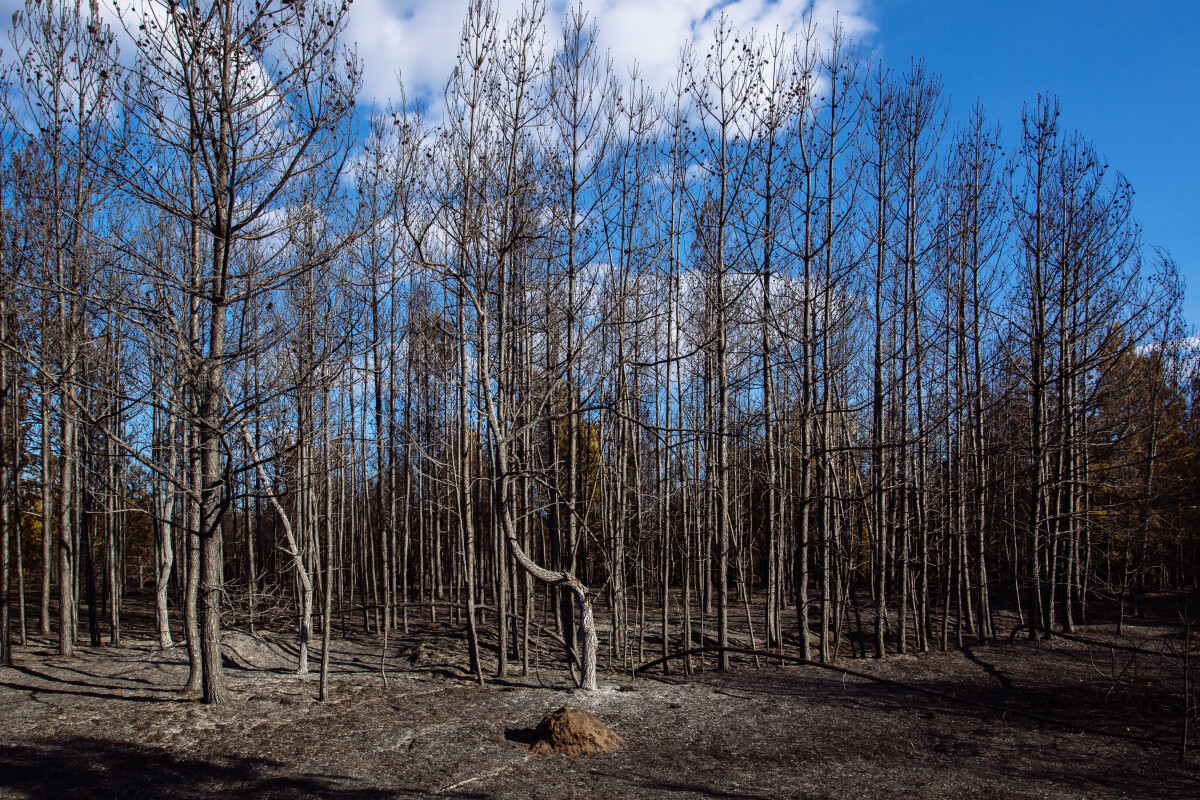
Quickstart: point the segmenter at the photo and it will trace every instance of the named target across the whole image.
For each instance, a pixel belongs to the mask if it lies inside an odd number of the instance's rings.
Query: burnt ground
[[[702,672],[638,677],[603,671],[598,693],[575,692],[562,668],[543,668],[478,686],[463,672],[463,639],[451,626],[423,624],[389,641],[387,687],[379,674],[380,638],[363,636],[334,640],[331,701],[317,702],[317,676],[295,677],[292,637],[230,635],[226,675],[234,700],[209,708],[177,694],[187,675],[186,649],[156,650],[143,617],[124,647],[82,648],[75,659],[57,658],[49,641],[34,640],[16,651],[17,667],[0,669],[0,797],[45,798],[169,797],[286,798],[571,798],[646,797],[751,798],[1200,798],[1200,758],[1178,761],[1181,709],[1177,662],[1056,639],[1040,642],[1006,639],[962,651],[872,659],[839,658],[838,664],[982,706],[806,666],[765,667],[740,658],[730,673]],[[590,710],[627,741],[619,752],[589,757],[531,755],[523,744],[541,717],[564,704]],[[1123,641],[1153,643],[1170,634],[1148,627],[1134,627]],[[1107,638],[1112,630],[1096,625],[1080,633]]]

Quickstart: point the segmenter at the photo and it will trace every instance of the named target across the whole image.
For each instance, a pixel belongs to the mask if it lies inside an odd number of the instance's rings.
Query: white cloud
[[[775,31],[798,32],[810,14],[821,29],[830,30],[836,19],[851,36],[863,36],[875,29],[865,12],[866,0],[725,0],[596,0],[583,4],[590,17],[598,23],[600,47],[611,53],[618,76],[623,78],[635,63],[650,86],[662,90],[674,73],[681,47],[690,41],[702,52],[721,13],[725,13],[740,32],[755,29],[764,35]],[[355,42],[365,66],[363,101],[383,102],[398,97],[397,72],[402,73],[408,96],[430,98],[436,105],[444,82],[452,70],[458,50],[458,39],[467,7],[465,0],[357,0],[352,7],[347,42]],[[561,22],[567,4],[557,0],[546,14],[546,43],[551,48],[560,36]],[[499,0],[501,21],[511,20],[521,5],[520,0]]]
[[[612,54],[615,69],[622,80],[635,61],[650,86],[662,90],[673,75],[681,47],[691,40],[702,53],[720,13],[725,13],[742,33],[754,29],[765,35],[778,29],[795,33],[809,16],[828,31],[836,18],[851,36],[863,36],[875,30],[866,12],[869,0],[585,0],[584,7],[598,24],[600,46]],[[355,0],[350,9],[344,44],[356,46],[365,67],[362,101],[384,103],[400,96],[396,75],[401,72],[409,98],[423,97],[437,103],[457,56],[459,36],[468,5],[467,0]],[[546,17],[546,43],[551,48],[559,37],[561,20],[571,0],[551,0]],[[521,0],[498,0],[502,22],[511,19],[521,6]],[[22,0],[0,0],[0,13],[6,22],[14,11],[25,6]],[[111,0],[101,3],[111,18]]]
[[[398,74],[402,75],[406,91],[412,97],[439,96],[441,87],[452,69],[458,50],[458,39],[467,7],[466,2],[441,0],[358,0],[351,6],[346,44],[355,46],[365,68],[362,101],[384,103],[399,97]]]

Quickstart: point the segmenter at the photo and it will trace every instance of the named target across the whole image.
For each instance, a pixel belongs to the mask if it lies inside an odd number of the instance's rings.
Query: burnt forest
[[[605,5],[460,3],[456,60],[434,89],[372,103],[350,25],[371,4],[314,0],[27,0],[8,25],[0,68],[0,798],[531,798],[1177,798],[1200,795],[1200,534],[1200,380],[1179,264],[1141,231],[1126,176],[1063,118],[1072,98],[1042,93],[1009,110],[963,101],[921,59],[890,62],[833,19],[788,31],[743,27],[716,8],[665,75],[615,63],[601,43]]]

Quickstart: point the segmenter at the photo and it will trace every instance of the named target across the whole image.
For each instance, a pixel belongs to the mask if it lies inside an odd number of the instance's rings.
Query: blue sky
[[[716,18],[723,11],[741,28],[797,30],[807,13],[824,25],[837,16],[849,32],[875,49],[893,67],[902,68],[911,57],[924,58],[931,70],[941,75],[953,101],[952,119],[962,119],[977,97],[1003,128],[1007,145],[1017,141],[1022,105],[1035,99],[1039,92],[1060,95],[1063,127],[1080,130],[1135,187],[1135,210],[1148,244],[1165,247],[1176,259],[1189,288],[1184,311],[1190,326],[1200,325],[1200,155],[1196,149],[1200,124],[1200,0],[1143,0],[1133,3],[1110,0],[703,0],[584,0],[585,7],[600,26],[600,44],[610,51],[620,72],[636,59],[650,85],[663,86],[674,68],[680,45],[692,38],[703,48]],[[367,69],[362,101],[383,101],[397,97],[396,73],[402,71],[410,97],[436,97],[452,67],[467,0],[355,0],[346,39],[355,43]],[[549,37],[556,33],[559,16],[570,0],[547,0]],[[511,17],[522,0],[497,0],[503,16]],[[0,0],[4,21],[24,0]],[[122,0],[122,5],[147,6],[157,0]],[[111,2],[100,4],[111,15]]]
[[[1190,326],[1200,325],[1200,112],[1200,0],[1144,0],[1134,3],[1099,0],[1004,0],[876,0],[863,11],[876,28],[869,38],[888,64],[901,66],[911,57],[923,57],[932,71],[940,73],[953,99],[953,116],[960,119],[978,97],[992,118],[1002,123],[1006,144],[1016,143],[1022,105],[1042,92],[1061,96],[1063,126],[1081,131],[1135,189],[1134,212],[1142,226],[1146,243],[1165,247],[1176,260],[1188,286],[1184,314]]]
[[[584,0],[585,7],[600,24],[600,44],[611,51],[619,71],[636,59],[651,85],[662,86],[673,71],[679,47],[689,37],[704,47],[716,17],[723,11],[741,28],[797,30],[808,12],[822,25],[837,17],[852,34],[867,43],[893,67],[903,67],[911,57],[923,58],[942,78],[953,100],[952,117],[961,120],[977,98],[1003,127],[1009,145],[1017,140],[1023,104],[1035,100],[1039,92],[1061,96],[1063,127],[1078,130],[1135,186],[1135,210],[1148,244],[1165,247],[1175,258],[1189,287],[1184,313],[1190,326],[1200,325],[1200,155],[1195,148],[1200,127],[1200,0],[1144,0],[1134,3],[1109,0],[709,0]],[[402,70],[410,95],[435,95],[452,67],[466,0],[358,0],[352,7],[350,33],[367,65],[365,98],[384,99],[394,93],[396,71]],[[549,0],[548,29],[552,38],[562,9],[572,0]],[[522,0],[497,0],[504,16],[513,14]]]

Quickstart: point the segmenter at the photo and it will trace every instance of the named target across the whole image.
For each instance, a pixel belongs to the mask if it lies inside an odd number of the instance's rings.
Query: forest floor
[[[1038,643],[1019,637],[945,653],[837,660],[839,666],[903,683],[904,687],[808,666],[760,667],[739,656],[732,671],[679,673],[680,661],[638,677],[602,671],[599,692],[577,692],[561,665],[478,685],[463,671],[465,642],[455,627],[425,623],[389,640],[387,686],[380,675],[381,639],[368,636],[334,639],[331,700],[317,702],[318,647],[308,678],[294,676],[294,637],[229,634],[225,671],[233,701],[213,708],[177,695],[187,676],[186,648],[156,649],[143,613],[121,647],[81,647],[76,658],[60,658],[46,639],[16,649],[16,667],[0,669],[0,798],[303,798],[598,798],[621,797],[776,798],[1200,798],[1200,757],[1179,762],[1180,710],[1175,661],[1052,638]],[[563,705],[590,710],[626,740],[623,750],[599,756],[530,755],[523,743],[542,716]],[[1122,642],[1159,642],[1171,632],[1134,624]],[[1080,633],[1108,639],[1112,629],[1093,625]]]

